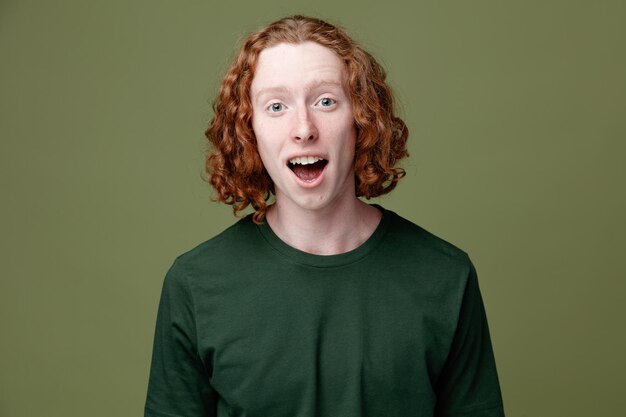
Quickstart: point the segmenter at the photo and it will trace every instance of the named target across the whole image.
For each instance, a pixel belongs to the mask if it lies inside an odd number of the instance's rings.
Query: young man
[[[251,204],[256,212],[176,260],[165,280],[159,311],[145,415],[152,417],[194,416],[331,417],[382,416],[503,416],[502,403],[486,319],[474,268],[465,253],[382,207],[369,205],[360,200],[391,191],[405,173],[394,165],[406,154],[407,126],[393,114],[392,97],[379,64],[340,29],[317,19],[296,16],[275,22],[248,37],[224,79],[214,106],[215,116],[206,134],[214,147],[207,159],[207,171],[221,201],[232,204],[236,213]]]

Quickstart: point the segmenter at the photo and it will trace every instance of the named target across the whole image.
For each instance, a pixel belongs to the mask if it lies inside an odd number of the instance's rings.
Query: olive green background
[[[477,266],[489,319],[508,417],[562,416],[575,417],[616,416],[625,410],[626,364],[625,197],[626,115],[626,4],[622,1],[432,1],[380,2],[290,1],[275,2],[143,1],[0,1],[0,224],[1,228],[0,335],[0,417],[139,416],[143,411],[155,316],[163,275],[176,256],[215,234],[234,221],[229,208],[209,201],[210,189],[202,179],[205,127],[211,116],[210,103],[237,42],[249,31],[289,13],[315,14],[343,26],[385,65],[410,132],[410,159],[403,164],[409,174],[393,194],[377,201],[468,251]]]

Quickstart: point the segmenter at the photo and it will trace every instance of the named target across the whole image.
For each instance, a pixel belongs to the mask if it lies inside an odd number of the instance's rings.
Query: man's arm
[[[486,316],[475,269],[471,264],[454,339],[442,372],[436,384],[437,404],[435,414],[438,417],[503,417],[504,414],[499,384]]]
[[[188,285],[186,270],[176,261],[169,271],[164,282],[157,319],[147,398],[145,408],[145,417],[209,417],[215,415],[214,392],[210,386],[207,370],[198,354],[193,297]]]

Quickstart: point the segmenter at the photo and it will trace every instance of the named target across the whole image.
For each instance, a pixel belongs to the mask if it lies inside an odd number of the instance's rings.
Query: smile
[[[314,156],[299,156],[289,160],[288,166],[301,181],[308,182],[313,182],[320,176],[328,162],[328,161],[320,157]]]

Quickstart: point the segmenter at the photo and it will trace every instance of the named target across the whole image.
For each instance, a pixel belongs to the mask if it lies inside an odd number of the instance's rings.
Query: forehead
[[[305,86],[309,83],[334,83],[341,86],[345,83],[346,75],[346,68],[340,57],[333,50],[313,42],[306,42],[298,44],[281,43],[272,47],[265,49],[260,53],[251,87],[251,94],[254,95],[263,89],[270,88],[296,89]]]

